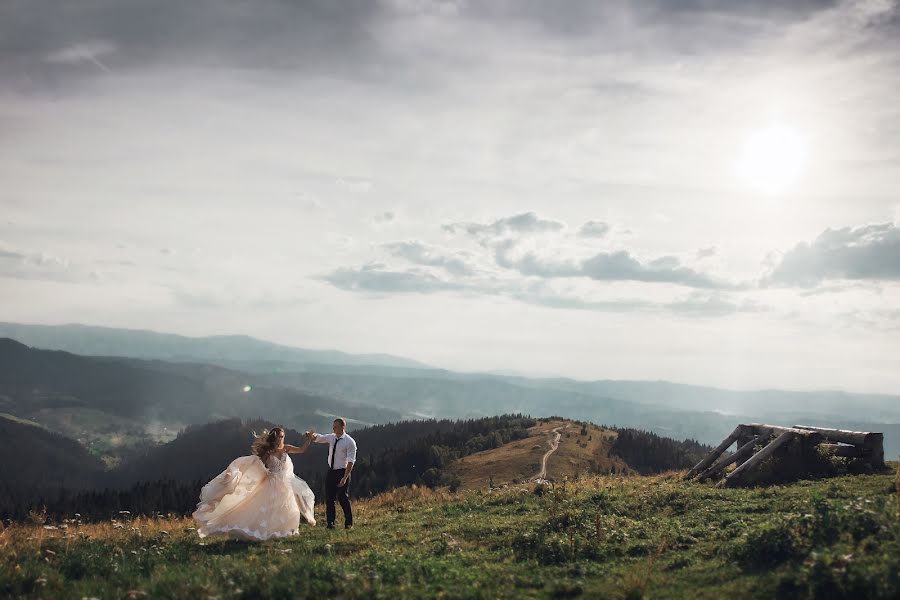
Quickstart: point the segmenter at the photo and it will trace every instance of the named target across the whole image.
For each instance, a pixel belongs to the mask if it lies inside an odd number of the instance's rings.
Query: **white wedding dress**
[[[202,488],[197,509],[192,515],[198,524],[197,530],[200,538],[215,534],[221,534],[238,539],[251,540],[261,540],[298,534],[301,520],[315,526],[313,509],[315,497],[308,484],[294,474],[292,462],[286,451],[278,455],[270,455],[264,465],[260,458],[254,455],[237,458],[221,473]]]

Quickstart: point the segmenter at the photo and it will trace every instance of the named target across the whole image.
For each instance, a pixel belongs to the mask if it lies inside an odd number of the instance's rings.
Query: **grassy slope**
[[[628,469],[624,461],[609,455],[609,449],[617,433],[592,425],[586,425],[587,434],[581,435],[581,425],[568,420],[552,420],[539,423],[529,429],[529,437],[506,444],[498,448],[475,453],[452,463],[447,470],[461,479],[461,489],[472,489],[488,486],[492,480],[495,486],[533,479],[540,469],[541,458],[550,448],[549,441],[553,436],[553,428],[559,428],[562,435],[559,447],[548,459],[547,478],[559,481],[567,476],[572,477],[576,474],[587,474],[591,468],[604,472],[614,465],[618,473]]]
[[[46,530],[33,525],[13,525],[0,534],[0,596],[122,597],[131,589],[154,597],[331,597],[542,597],[584,594],[594,597],[713,598],[769,598],[779,590],[791,597],[814,597],[818,586],[858,597],[890,597],[900,593],[900,496],[895,475],[854,476],[759,489],[723,489],[682,482],[678,473],[652,477],[591,477],[535,491],[534,485],[452,494],[404,488],[356,505],[357,527],[351,532],[324,530],[321,522],[292,539],[252,544],[195,537],[190,519],[166,519],[70,526],[67,530]]]

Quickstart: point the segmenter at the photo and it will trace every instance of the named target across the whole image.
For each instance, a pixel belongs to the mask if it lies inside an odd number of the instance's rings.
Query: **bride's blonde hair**
[[[260,434],[253,431],[255,438],[251,446],[251,452],[259,457],[264,462],[268,455],[275,447],[275,442],[278,432],[284,433],[283,427],[275,427],[270,430],[264,428]]]

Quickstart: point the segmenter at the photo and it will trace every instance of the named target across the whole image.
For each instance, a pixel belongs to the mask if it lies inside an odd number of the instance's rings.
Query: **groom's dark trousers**
[[[350,500],[348,496],[349,486],[349,482],[342,487],[337,487],[344,476],[346,469],[333,469],[328,472],[325,483],[326,491],[326,521],[329,526],[334,526],[336,516],[335,499],[339,502],[343,510],[345,527],[352,527],[353,520]]]

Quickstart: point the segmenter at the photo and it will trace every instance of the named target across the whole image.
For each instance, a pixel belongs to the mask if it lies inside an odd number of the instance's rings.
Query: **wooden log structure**
[[[685,479],[689,479],[704,470],[742,435],[744,426],[739,424],[711,453],[699,462],[686,474]]]
[[[790,464],[804,464],[816,447],[823,447],[836,456],[863,460],[875,468],[884,468],[883,433],[849,431],[799,425],[791,427],[754,423],[739,425],[711,452],[699,462],[686,474],[685,479],[695,478],[699,481],[703,481],[721,472],[731,464],[737,464],[736,468],[721,481],[718,486],[730,486],[744,479],[746,474],[756,468],[769,457],[776,453]],[[722,457],[723,453],[736,441],[737,451],[730,456]],[[795,440],[799,440],[798,444],[788,444]]]
[[[786,443],[796,438],[799,434],[789,430],[782,433],[774,440],[769,443],[763,448],[731,473],[717,485],[722,486],[732,485],[738,481],[747,472],[760,463],[766,458],[774,453],[777,448]]]
[[[715,464],[705,470],[697,476],[697,480],[702,482],[712,476],[724,469],[735,462],[742,461],[751,456],[755,450],[756,443],[760,440],[759,436],[755,436],[738,448],[736,452],[729,457],[720,458]]]

